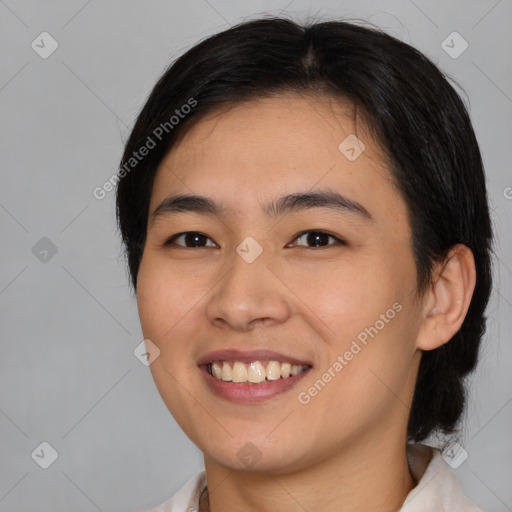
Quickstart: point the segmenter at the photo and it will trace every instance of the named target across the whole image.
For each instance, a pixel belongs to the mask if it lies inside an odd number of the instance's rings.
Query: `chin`
[[[205,457],[205,461],[210,460],[233,471],[262,472],[269,472],[276,475],[301,469],[311,463],[306,448],[302,454],[298,449],[297,442],[286,443],[284,439],[277,438],[270,442],[267,433],[259,436],[244,436],[244,439],[224,439],[213,446],[198,445]]]

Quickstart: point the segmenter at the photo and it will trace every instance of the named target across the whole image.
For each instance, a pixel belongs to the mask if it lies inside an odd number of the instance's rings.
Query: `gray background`
[[[203,466],[201,454],[180,431],[158,395],[149,370],[132,353],[142,338],[134,297],[130,290],[115,225],[113,191],[103,200],[94,199],[92,191],[115,173],[125,139],[151,87],[170,61],[204,37],[255,14],[280,12],[299,20],[308,15],[367,19],[425,52],[465,89],[486,165],[497,244],[496,286],[489,310],[489,320],[479,369],[473,380],[465,433],[460,441],[470,456],[455,472],[467,495],[486,511],[512,511],[512,397],[511,374],[512,289],[511,254],[512,176],[509,159],[512,130],[511,0],[453,1],[325,1],[291,0],[266,1],[202,0],[170,1],[0,0],[0,139],[1,161],[0,215],[1,250],[0,287],[1,322],[0,395],[0,511],[143,511],[167,499]],[[440,44],[455,30],[470,44],[459,58],[449,57]],[[30,45],[46,30],[60,45],[48,59],[42,59]],[[60,455],[48,469],[42,469],[30,455],[45,440]]]

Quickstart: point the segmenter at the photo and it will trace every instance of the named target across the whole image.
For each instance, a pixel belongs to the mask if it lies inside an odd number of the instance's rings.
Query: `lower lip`
[[[206,382],[212,391],[221,397],[231,401],[244,403],[251,402],[258,402],[269,399],[292,388],[309,372],[310,368],[297,375],[286,378],[281,378],[271,381],[266,381],[258,384],[244,383],[236,383],[223,381],[212,376],[208,371],[206,365],[201,365],[200,369],[205,378]]]

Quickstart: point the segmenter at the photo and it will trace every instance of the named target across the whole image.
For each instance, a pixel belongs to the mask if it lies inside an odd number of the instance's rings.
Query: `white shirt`
[[[421,444],[409,444],[407,448],[407,457],[410,470],[418,484],[408,494],[402,506],[398,512],[482,512],[463,493],[457,480],[443,459],[440,450]],[[191,479],[171,498],[149,512],[198,512],[200,496],[206,487],[206,473],[202,471]]]

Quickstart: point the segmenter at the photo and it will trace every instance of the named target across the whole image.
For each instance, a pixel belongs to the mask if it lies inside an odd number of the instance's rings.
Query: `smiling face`
[[[406,204],[394,186],[382,153],[359,121],[355,127],[350,105],[339,101],[288,94],[242,103],[198,122],[160,164],[154,181],[146,242],[138,276],[137,300],[143,332],[161,351],[150,367],[160,394],[179,425],[205,455],[205,459],[230,468],[246,469],[252,453],[254,469],[284,471],[312,465],[363,443],[377,447],[384,442],[405,443],[406,427],[419,359],[415,341],[420,328],[419,302],[416,295],[416,271]],[[248,363],[260,361],[248,374],[268,376],[262,384],[223,382],[222,368],[224,363],[243,382]],[[295,363],[302,372],[288,380],[279,375],[283,363]],[[363,153],[350,137],[355,132],[364,145]],[[203,196],[202,200],[180,197],[185,196]]]

